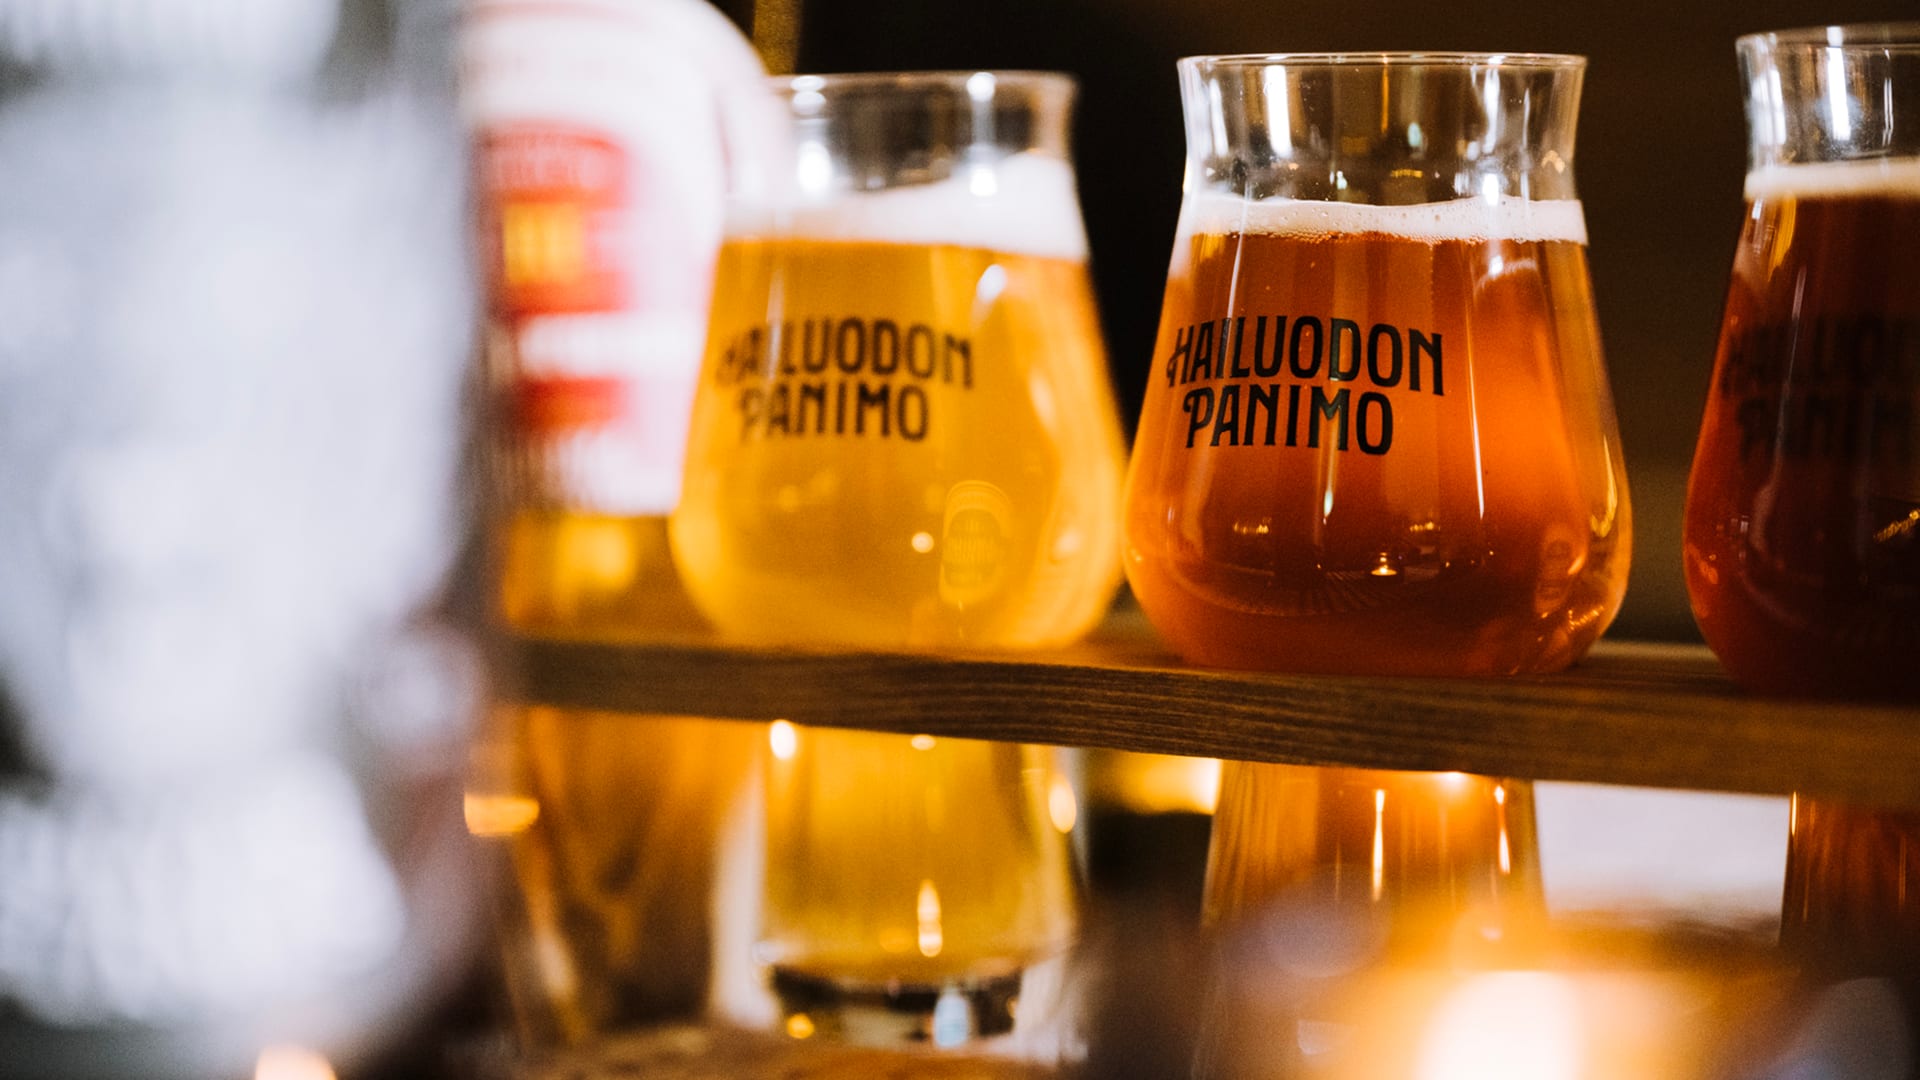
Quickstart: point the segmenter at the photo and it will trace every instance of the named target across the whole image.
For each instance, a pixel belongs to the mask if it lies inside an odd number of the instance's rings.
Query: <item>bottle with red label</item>
[[[722,226],[728,89],[752,84],[763,73],[750,45],[717,10],[696,0],[475,0],[463,34],[463,96],[474,138],[481,268],[488,302],[487,358],[497,487],[493,531],[500,616],[517,629],[534,632],[613,633],[680,628],[696,622],[669,560],[664,523],[678,499],[686,426],[704,337],[713,262]]]
[[[495,484],[489,516],[497,619],[524,635],[621,636],[668,633],[700,626],[670,560],[665,523],[679,496],[683,452],[724,215],[725,165],[741,160],[739,125],[765,75],[750,44],[719,11],[700,0],[470,0],[462,33],[462,97],[472,135],[478,268],[486,299],[485,363]],[[492,737],[479,747],[466,801],[469,831],[498,840],[512,879],[502,926],[508,980],[520,1029],[534,1044],[575,1043],[662,1018],[698,1014],[724,973],[715,959],[726,931],[713,914],[723,833],[763,735],[748,726],[700,719],[626,716],[514,704],[494,710]]]

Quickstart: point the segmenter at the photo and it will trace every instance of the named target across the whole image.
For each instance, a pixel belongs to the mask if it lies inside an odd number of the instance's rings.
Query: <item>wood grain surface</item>
[[[735,648],[698,640],[635,643],[509,639],[498,643],[496,666],[505,696],[565,707],[623,712],[772,720],[885,731],[1284,762],[1421,770],[1456,770],[1523,778],[1762,793],[1808,792],[1878,803],[1920,805],[1920,706],[1760,699],[1739,693],[1703,646],[1602,641],[1582,664],[1562,674],[1494,679],[1331,677],[1211,670],[1186,666],[1162,648],[1137,612],[1121,611],[1083,644],[1051,654],[956,656]]]

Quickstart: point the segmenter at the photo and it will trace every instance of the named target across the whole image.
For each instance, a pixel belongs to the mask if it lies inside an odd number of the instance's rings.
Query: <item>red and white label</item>
[[[758,65],[736,33],[702,4],[697,20],[668,3],[627,8],[580,2],[515,0],[476,4],[463,35],[463,96],[475,137],[481,258],[488,289],[491,368],[502,435],[499,458],[512,503],[626,516],[666,515],[677,504],[687,425],[699,366],[725,192],[716,78],[754,76]]]

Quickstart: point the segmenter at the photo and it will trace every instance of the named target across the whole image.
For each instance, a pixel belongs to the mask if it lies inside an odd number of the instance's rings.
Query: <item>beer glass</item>
[[[1075,928],[1074,883],[1064,835],[1048,811],[1050,794],[1062,780],[1051,752],[1043,748],[926,736],[907,738],[781,725],[770,736],[765,930],[756,956],[771,969],[773,989],[787,1015],[787,1028],[863,1043],[928,1042],[944,1047],[1012,1031],[1025,969],[1063,954]]]
[[[1685,572],[1695,618],[1712,649],[1734,679],[1757,692],[1915,698],[1920,689],[1920,469],[1915,411],[1920,395],[1920,223],[1920,23],[1754,34],[1737,42],[1741,71],[1748,87],[1749,163],[1745,186],[1748,210],[1737,246],[1709,395],[1690,478],[1685,519]]]
[[[1123,453],[1091,296],[1066,134],[1073,84],[1057,74],[975,72],[795,77],[774,84],[790,120],[782,146],[757,148],[773,168],[740,170],[719,262],[708,349],[695,400],[682,500],[670,523],[675,554],[695,603],[728,640],[889,648],[990,648],[1062,644],[1100,618],[1118,582],[1118,502]],[[765,931],[761,949],[792,1031],[879,1042],[915,1039],[946,1045],[1006,1030],[1023,970],[1063,949],[1074,921],[1067,842],[1046,814],[1050,769],[1037,750],[944,739],[805,730],[778,724],[770,736]]]
[[[1256,914],[1276,901],[1324,904],[1379,914],[1394,936],[1410,940],[1455,915],[1472,914],[1488,926],[1521,925],[1543,913],[1531,783],[1459,773],[1413,773],[1228,761],[1223,768],[1203,909],[1208,924],[1228,924]]]
[[[530,1044],[576,1044],[648,1022],[699,1015],[706,1007],[716,975],[716,890],[726,825],[743,802],[764,726],[682,717],[645,717],[533,706],[503,707],[495,722],[512,755],[493,786],[468,796],[470,830],[503,840],[514,889],[505,906],[510,925],[505,946],[510,989],[521,1034]]]
[[[1796,794],[1792,801],[1781,927],[1781,944],[1822,974],[1909,976],[1920,970],[1920,813],[1912,809],[1880,808]]]
[[[1194,57],[1179,62],[1188,141],[1185,194],[1126,493],[1126,571],[1143,608],[1170,645],[1198,664],[1299,671],[1455,675],[1551,671],[1577,660],[1610,622],[1624,593],[1631,514],[1585,260],[1585,227],[1571,167],[1583,59],[1565,56],[1383,53]]]
[[[874,647],[1030,646],[1068,642],[1098,621],[1118,582],[1118,491],[1123,454],[1085,263],[1085,245],[1065,136],[1073,85],[1061,75],[984,73],[794,77],[778,87],[792,117],[788,168],[758,192],[737,191],[719,261],[707,354],[695,398],[682,500],[671,521],[673,547],[695,604],[732,639],[762,642],[823,641]]]
[[[677,498],[692,390],[703,348],[711,274],[723,230],[725,132],[747,120],[725,106],[727,87],[757,87],[765,76],[749,44],[723,15],[698,0],[628,7],[549,0],[477,0],[461,24],[462,94],[475,152],[479,265],[484,277],[494,498],[488,516],[497,617],[518,634],[624,636],[693,631],[701,625],[669,559],[666,516]],[[467,797],[470,831],[497,840],[515,886],[503,932],[519,1025],[532,1042],[576,1042],[643,1022],[698,1013],[706,1004],[722,933],[711,919],[722,821],[745,796],[763,731],[732,722],[504,705],[496,708]]]
[[[669,560],[666,518],[678,498],[687,421],[704,339],[712,271],[723,224],[725,129],[747,120],[715,103],[723,87],[755,84],[764,76],[751,47],[725,19],[702,3],[662,3],[635,10],[563,3],[475,0],[461,27],[462,97],[473,135],[479,232],[476,248],[487,294],[486,348],[496,505],[490,523],[501,617],[522,631],[559,633],[685,630],[699,625]]]
[[[1203,1024],[1196,1077],[1305,1075],[1340,1057],[1328,1049],[1352,1041],[1347,976],[1376,965],[1506,968],[1533,958],[1545,917],[1530,783],[1458,773],[1412,773],[1228,761],[1223,768],[1203,902],[1204,919],[1223,939],[1215,993]]]

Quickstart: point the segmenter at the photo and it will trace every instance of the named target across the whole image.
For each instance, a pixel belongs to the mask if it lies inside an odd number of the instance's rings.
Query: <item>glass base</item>
[[[944,1048],[960,1047],[1012,1032],[1023,973],[1019,972],[984,978],[955,979],[939,984],[892,982],[879,984],[831,978],[775,967],[770,985],[779,1004],[786,1032],[793,1037],[825,1037],[851,1045],[883,1047],[922,1045]]]

